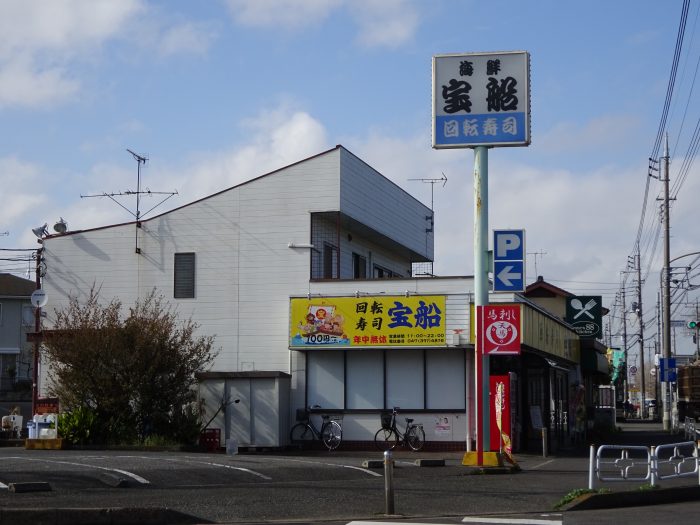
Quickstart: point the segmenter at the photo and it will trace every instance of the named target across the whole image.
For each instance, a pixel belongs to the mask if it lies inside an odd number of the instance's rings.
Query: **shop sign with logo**
[[[598,338],[602,336],[602,296],[575,296],[567,298],[566,307],[566,314],[565,321],[570,324],[581,338]]]
[[[365,347],[409,346],[418,347],[446,346],[445,311],[445,296],[380,296],[305,298],[292,298],[290,306],[290,348]]]
[[[514,304],[493,304],[483,306],[483,352],[487,354],[496,355],[519,355],[521,348],[521,315],[520,305]]]

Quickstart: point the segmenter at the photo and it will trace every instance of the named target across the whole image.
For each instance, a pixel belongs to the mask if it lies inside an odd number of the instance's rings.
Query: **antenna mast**
[[[147,162],[148,158],[138,154],[127,148],[126,151],[130,153],[137,162],[137,184],[136,191],[126,190],[123,192],[94,194],[92,195],[80,195],[81,198],[98,197],[107,197],[131,214],[136,219],[135,223],[136,227],[135,244],[135,253],[140,255],[141,251],[138,245],[138,231],[141,227],[141,221],[142,217],[149,213],[157,207],[173,196],[179,194],[176,190],[172,192],[154,192],[147,188],[144,192],[141,189],[141,165]],[[167,195],[154,206],[141,215],[140,208],[140,200],[142,194],[151,195]],[[129,196],[136,195],[136,208],[135,212],[126,207],[118,201],[115,197],[122,196]]]
[[[443,171],[441,178],[419,178],[407,179],[410,181],[419,181],[431,184],[431,196],[430,215],[425,217],[426,221],[429,221],[430,226],[426,230],[426,250],[427,252],[428,238],[428,233],[432,233],[434,229],[434,187],[436,183],[442,182],[442,186],[444,187],[448,180]],[[431,262],[429,269],[426,273],[428,275],[433,275]]]

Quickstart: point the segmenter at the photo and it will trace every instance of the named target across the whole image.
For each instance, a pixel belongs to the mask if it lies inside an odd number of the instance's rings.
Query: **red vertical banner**
[[[490,376],[490,404],[490,449],[493,451],[502,451],[508,458],[512,457],[511,417],[510,394],[510,378],[508,374],[501,376]]]

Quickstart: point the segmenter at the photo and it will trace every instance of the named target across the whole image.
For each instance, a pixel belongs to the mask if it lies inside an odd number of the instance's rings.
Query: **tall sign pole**
[[[490,437],[489,384],[490,367],[489,356],[483,350],[483,330],[484,322],[483,318],[484,308],[488,303],[489,282],[488,277],[489,266],[488,261],[488,148],[484,146],[479,146],[474,149],[474,289],[476,321],[476,338],[475,357],[476,373],[475,398],[476,402],[475,421],[481,422],[476,440],[477,464],[483,466],[483,452],[489,450]]]
[[[478,465],[484,465],[484,452],[488,452],[490,447],[489,394],[489,356],[483,351],[484,333],[483,310],[488,304],[489,285],[488,236],[488,148],[503,146],[527,146],[530,142],[530,102],[529,53],[523,51],[438,55],[433,57],[433,93],[432,144],[435,149],[454,148],[474,148],[474,279],[475,347],[474,351],[475,381],[474,405],[476,433],[476,461]],[[466,451],[470,451],[470,422],[467,416]],[[467,413],[469,410],[469,396],[465,391]]]

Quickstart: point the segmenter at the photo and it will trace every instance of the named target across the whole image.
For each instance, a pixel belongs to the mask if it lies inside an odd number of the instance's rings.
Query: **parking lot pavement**
[[[223,454],[128,451],[35,451],[20,449],[0,449],[0,481],[6,488],[0,491],[0,524],[29,523],[32,509],[56,510],[81,507],[97,509],[124,508],[169,509],[204,522],[249,521],[290,518],[312,520],[334,518],[363,519],[381,516],[384,500],[383,453],[377,450],[345,451],[293,451],[232,455]],[[477,515],[499,512],[551,512],[555,504],[573,490],[587,488],[589,460],[585,449],[564,451],[545,457],[540,454],[515,454],[521,469],[518,473],[507,469],[484,471],[461,465],[463,452],[414,452],[400,449],[393,452],[397,505],[402,516],[423,517],[453,515]],[[646,422],[623,423],[605,444],[650,445],[682,441],[683,436],[665,434],[659,424]],[[10,482],[38,482],[50,483],[50,492],[10,493]],[[623,483],[609,486],[617,494],[627,491],[645,496],[639,489],[640,483]],[[697,484],[697,478],[662,482],[663,490]],[[624,498],[616,497],[598,499],[607,505],[619,505]],[[13,522],[2,517],[12,514],[25,517]],[[380,460],[379,465],[365,466],[366,462]]]

